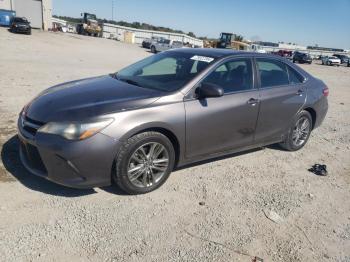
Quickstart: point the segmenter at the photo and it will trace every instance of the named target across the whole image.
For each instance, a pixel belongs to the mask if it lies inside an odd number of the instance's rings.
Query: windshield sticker
[[[191,60],[200,61],[208,63],[212,62],[214,59],[215,58],[203,56],[194,55],[196,56],[191,57]]]

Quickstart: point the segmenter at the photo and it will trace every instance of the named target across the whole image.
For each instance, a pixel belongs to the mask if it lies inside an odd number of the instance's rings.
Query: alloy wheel
[[[142,145],[133,152],[129,160],[128,166],[127,173],[129,180],[134,186],[143,188],[152,186],[160,181],[165,174],[168,168],[169,164],[169,153],[165,147],[161,144],[156,142],[151,142]]]
[[[294,146],[296,146],[298,147],[304,144],[306,141],[309,135],[311,129],[310,126],[310,122],[308,118],[304,116],[297,121],[292,133],[292,139]]]

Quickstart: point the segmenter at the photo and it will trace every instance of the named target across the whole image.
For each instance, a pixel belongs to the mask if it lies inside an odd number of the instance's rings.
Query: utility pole
[[[112,21],[114,21],[114,4],[115,0],[112,0]]]

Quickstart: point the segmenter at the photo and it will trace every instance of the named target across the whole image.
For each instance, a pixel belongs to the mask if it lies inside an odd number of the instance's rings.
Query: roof
[[[208,56],[215,58],[216,58],[233,55],[236,54],[245,54],[250,52],[242,51],[238,51],[230,49],[207,48],[182,48],[180,49],[174,49],[170,51],[172,51],[186,53],[197,55]]]
[[[178,49],[173,49],[166,51],[169,52],[177,52],[193,54],[193,55],[208,56],[216,59],[219,58],[226,57],[234,55],[253,55],[257,57],[265,57],[280,58],[282,57],[273,54],[263,53],[244,51],[242,51],[230,49],[208,48],[180,48]]]

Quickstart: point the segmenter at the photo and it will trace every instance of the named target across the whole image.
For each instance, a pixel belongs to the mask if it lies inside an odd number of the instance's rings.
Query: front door
[[[216,84],[220,86],[224,89],[225,93],[222,97],[202,99],[194,99],[185,101],[186,117],[186,157],[189,158],[203,156],[210,154],[251,145],[253,141],[259,107],[258,96],[258,91],[254,87],[252,60],[245,58],[236,58],[224,63],[220,65],[202,81]]]

